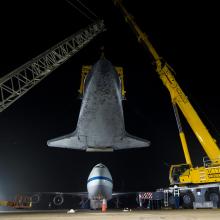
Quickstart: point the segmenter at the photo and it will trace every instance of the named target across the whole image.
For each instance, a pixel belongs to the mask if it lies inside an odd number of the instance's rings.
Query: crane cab
[[[193,167],[188,164],[184,164],[172,165],[170,168],[169,178],[171,185],[175,185],[176,184],[178,185],[195,184],[216,183],[220,182],[220,167],[218,162],[219,160],[218,159],[214,160],[211,160],[204,156],[203,161],[203,166],[199,167]]]

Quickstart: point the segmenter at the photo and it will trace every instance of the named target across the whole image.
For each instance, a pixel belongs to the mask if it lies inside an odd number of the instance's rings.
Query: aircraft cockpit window
[[[106,167],[105,166],[101,164],[99,164],[95,167],[102,168]]]

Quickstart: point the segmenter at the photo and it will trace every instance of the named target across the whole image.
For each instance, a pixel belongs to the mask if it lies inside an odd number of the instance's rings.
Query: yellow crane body
[[[186,162],[186,164],[172,165],[170,169],[170,174],[169,176],[171,184],[179,184],[181,185],[188,184],[213,183],[220,182],[220,152],[219,148],[216,143],[215,139],[213,139],[208,130],[203,123],[193,107],[175,79],[174,74],[174,70],[160,57],[155,49],[149,40],[147,35],[143,32],[135,22],[133,18],[127,11],[123,5],[122,6],[121,0],[113,0],[116,6],[120,8],[124,16],[125,20],[130,26],[132,30],[135,34],[139,42],[146,48],[147,48],[153,58],[156,65],[156,71],[158,74],[164,85],[168,90],[170,94],[172,103],[175,107],[177,105],[183,114],[210,160],[210,162],[205,164],[201,167],[193,167],[189,153],[187,144],[184,133],[180,128],[179,133],[182,146]]]
[[[171,184],[171,185],[178,184],[180,185],[193,184],[219,183],[220,177],[220,167],[218,166],[211,166],[191,167],[186,164],[181,164],[177,165],[172,165],[170,169],[169,179]],[[179,173],[180,175],[177,174]]]
[[[157,71],[163,83],[167,88],[169,90],[172,101],[178,105],[186,119],[193,131],[203,148],[207,155],[214,163],[218,163],[220,166],[220,151],[215,141],[212,137],[207,129],[190,103],[188,99],[176,81],[172,73],[167,64],[165,64],[163,68],[157,68],[156,72]]]

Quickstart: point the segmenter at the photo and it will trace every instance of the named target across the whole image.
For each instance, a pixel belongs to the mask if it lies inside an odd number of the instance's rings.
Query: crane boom
[[[54,70],[61,65],[86,45],[95,37],[100,33],[105,30],[103,19],[94,23],[72,35],[36,57],[13,71],[9,73],[0,79],[0,113],[4,110],[18,99],[47,76]]]
[[[113,0],[115,4],[120,8],[124,16],[125,20],[130,26],[133,31],[137,37],[138,41],[146,48],[147,48],[150,53],[154,59],[156,66],[156,71],[163,83],[169,91],[171,96],[172,103],[176,103],[182,112],[189,124],[196,136],[203,148],[209,158],[216,163],[220,164],[220,151],[216,143],[194,109],[187,97],[184,93],[175,79],[173,74],[174,72],[172,68],[165,62],[163,60],[158,54],[153,46],[149,40],[147,35],[141,30],[135,22],[132,16],[128,12],[122,4],[120,0]]]

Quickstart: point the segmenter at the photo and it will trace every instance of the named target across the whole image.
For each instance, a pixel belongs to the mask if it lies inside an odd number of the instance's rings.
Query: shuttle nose
[[[114,68],[111,62],[108,60],[104,58],[101,58],[95,65],[94,69],[96,69],[96,73],[97,71],[100,75],[104,75],[107,73],[105,72],[110,72],[114,71]]]

